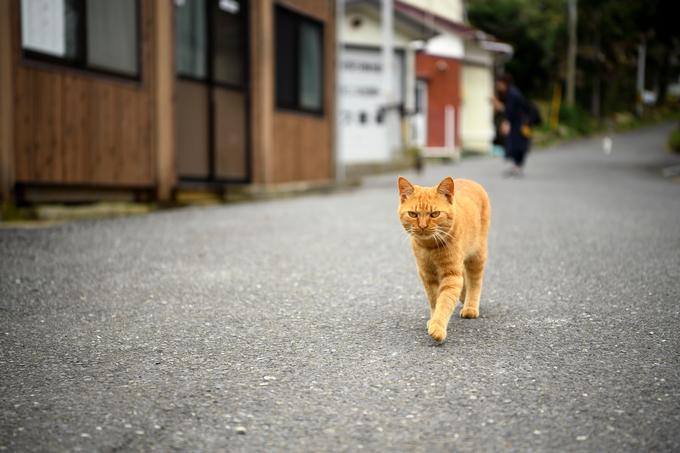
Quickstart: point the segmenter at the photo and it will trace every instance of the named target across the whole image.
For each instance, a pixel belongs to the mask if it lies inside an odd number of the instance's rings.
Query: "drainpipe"
[[[343,160],[342,116],[342,100],[343,77],[342,78],[343,70],[342,65],[344,52],[343,35],[345,8],[345,0],[336,0],[335,4],[336,24],[335,28],[336,34],[335,79],[335,163],[335,180],[339,182],[346,180],[346,175],[345,166]]]
[[[393,66],[393,0],[382,0],[381,20],[382,32],[382,83],[383,105],[388,106],[393,106],[395,101],[392,70]],[[383,120],[386,127],[386,133],[385,140],[388,147],[391,141],[391,132],[388,126],[388,118],[391,113],[390,109],[386,108]],[[391,158],[392,150],[388,149],[388,154]]]

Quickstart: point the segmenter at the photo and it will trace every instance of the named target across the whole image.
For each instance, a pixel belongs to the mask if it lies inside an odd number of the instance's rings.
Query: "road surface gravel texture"
[[[680,162],[663,148],[670,124],[613,136],[612,154],[603,153],[601,136],[532,153],[524,180],[501,178],[502,161],[490,158],[469,159],[454,165],[430,166],[423,175],[405,174],[417,183],[434,184],[447,174],[478,180],[488,189],[493,207],[489,258],[479,320],[452,318],[446,343],[437,346],[426,333],[428,307],[406,238],[397,219],[396,175],[372,177],[358,190],[273,201],[170,210],[144,216],[75,223],[37,229],[0,228],[0,451],[458,451],[479,452],[512,451],[680,451],[680,184],[662,176],[662,169]]]

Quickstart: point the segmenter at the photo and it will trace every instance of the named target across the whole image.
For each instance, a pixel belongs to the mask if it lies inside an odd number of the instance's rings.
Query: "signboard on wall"
[[[65,29],[65,9],[64,0],[21,0],[21,23],[22,45],[24,49],[61,57],[66,56]]]
[[[379,49],[350,47],[343,49],[341,65],[341,76],[342,84],[340,92],[340,123],[342,138],[341,158],[345,162],[377,162],[390,160],[393,150],[401,145],[400,118],[395,109],[384,111],[385,101],[382,89],[382,59]],[[404,101],[404,60],[402,52],[395,52],[392,71],[396,105]]]

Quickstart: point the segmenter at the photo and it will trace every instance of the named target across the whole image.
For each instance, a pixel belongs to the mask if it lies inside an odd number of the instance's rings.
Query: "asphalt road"
[[[277,201],[169,211],[138,217],[77,223],[42,229],[0,229],[0,450],[17,451],[474,451],[680,451],[680,184],[661,177],[661,168],[680,162],[663,150],[668,125],[615,136],[612,155],[605,155],[597,138],[531,154],[524,180],[502,179],[500,159],[476,159],[429,170],[414,181],[433,184],[446,174],[475,179],[487,187],[493,207],[490,255],[479,320],[452,318],[446,343],[438,347],[426,333],[428,307],[407,242],[396,217],[395,175],[371,178],[357,191]]]

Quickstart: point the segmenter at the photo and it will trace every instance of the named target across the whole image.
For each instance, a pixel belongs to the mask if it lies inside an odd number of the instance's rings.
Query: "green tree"
[[[678,77],[680,54],[680,0],[579,0],[577,76],[577,103],[581,108],[588,109],[596,116],[633,108],[636,98],[635,86],[638,46],[644,40],[647,45],[647,88],[657,90],[659,102],[664,102],[667,84]],[[473,25],[514,46],[515,52],[506,69],[512,73],[520,87],[530,95],[548,98],[555,83],[563,82],[566,70],[567,46],[567,11],[566,0],[467,0],[468,18]]]

